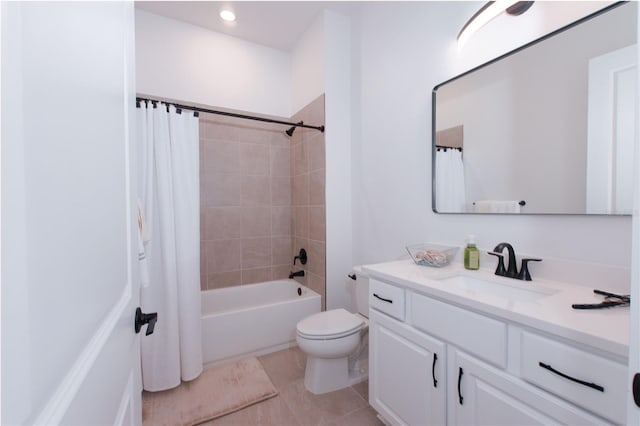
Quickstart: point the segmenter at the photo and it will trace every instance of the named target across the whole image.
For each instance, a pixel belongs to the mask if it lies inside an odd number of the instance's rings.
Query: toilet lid
[[[296,329],[299,334],[310,336],[320,336],[327,337],[331,336],[338,337],[349,334],[360,329],[364,321],[360,317],[340,308],[318,313],[310,316],[298,322]]]

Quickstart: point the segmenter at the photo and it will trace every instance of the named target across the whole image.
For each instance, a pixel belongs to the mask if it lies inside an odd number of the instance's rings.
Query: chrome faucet
[[[520,272],[517,271],[516,259],[515,252],[512,245],[503,241],[497,245],[493,250],[493,252],[488,252],[488,254],[498,257],[498,264],[495,273],[495,275],[503,276],[527,281],[531,281],[532,279],[528,269],[528,262],[533,261],[542,261],[542,259],[536,258],[523,258]],[[505,269],[504,260],[504,256],[502,253],[506,247],[507,248],[508,254],[508,267]]]

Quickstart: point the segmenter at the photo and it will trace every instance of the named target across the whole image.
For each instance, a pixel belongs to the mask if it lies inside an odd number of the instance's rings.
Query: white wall
[[[326,207],[326,271],[327,309],[342,307],[349,308],[351,303],[346,277],[352,271],[352,203],[351,184],[351,76],[350,67],[352,55],[350,39],[351,27],[349,18],[336,12],[325,10],[317,18],[297,43],[292,53],[293,75],[293,105],[296,112],[325,92],[325,118],[326,180],[325,185]]]
[[[352,51],[350,37],[351,27],[349,18],[340,14],[325,10],[325,44],[324,48],[326,93],[325,98],[326,120],[326,238],[327,290],[327,309],[342,307],[349,307],[351,301],[346,282],[350,281],[345,277],[351,272],[353,266],[352,253],[352,230],[353,226],[351,182],[351,128],[352,124],[351,109],[351,72],[350,68]]]
[[[283,117],[291,117],[291,55],[286,52],[270,48],[136,9],[136,58],[137,92],[145,95],[163,97],[182,101]]]
[[[294,115],[307,105],[325,92],[325,56],[324,52],[325,38],[325,18],[322,12],[314,21],[310,27],[305,31],[296,44],[291,54],[292,108],[290,115]]]
[[[501,241],[511,241],[519,254],[537,255],[545,259],[559,258],[629,267],[630,261],[630,217],[547,216],[515,216],[438,215],[431,212],[431,90],[437,84],[463,72],[460,64],[469,63],[456,48],[455,42],[458,31],[477,8],[477,2],[449,2],[445,3],[374,3],[365,6],[359,23],[353,27],[358,45],[356,75],[359,87],[354,89],[354,117],[360,117],[360,127],[355,130],[353,166],[354,172],[354,263],[367,263],[403,257],[405,244],[427,241],[463,245],[465,234],[476,234],[479,247],[488,250]],[[533,275],[544,267],[542,263],[532,271]],[[478,62],[488,58],[474,58]]]

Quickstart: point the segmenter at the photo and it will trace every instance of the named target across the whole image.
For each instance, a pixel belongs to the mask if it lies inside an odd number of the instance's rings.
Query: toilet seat
[[[347,311],[344,309],[340,308],[314,314],[298,322],[296,329],[297,334],[301,337],[312,340],[323,340],[336,339],[351,335],[360,331],[364,323],[363,319],[358,316]]]

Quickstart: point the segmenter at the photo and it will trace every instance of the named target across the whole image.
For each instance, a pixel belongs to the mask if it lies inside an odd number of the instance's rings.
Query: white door
[[[627,424],[632,425],[640,424],[640,307],[638,303],[640,299],[640,146],[637,129],[635,140],[635,150],[634,161],[635,167],[634,174],[632,232],[631,279],[630,293],[633,301],[630,307],[630,317],[629,366],[629,372],[627,406]],[[640,122],[640,111],[636,111],[635,118],[636,130]],[[636,90],[636,96],[640,97],[640,83]],[[636,74],[636,79],[640,80],[640,69]],[[637,15],[640,22],[640,8]],[[640,42],[636,47],[640,49]],[[636,386],[634,387],[634,378]]]
[[[133,4],[128,2],[2,2],[2,252],[2,424],[141,424],[141,385],[139,363],[139,337],[134,332],[134,312],[138,302],[135,200],[132,195],[132,142],[135,101],[133,51]]]
[[[632,45],[589,60],[587,175],[587,213],[602,214],[630,214],[632,210],[632,195],[634,162],[633,157],[635,134],[637,71],[637,45]]]

